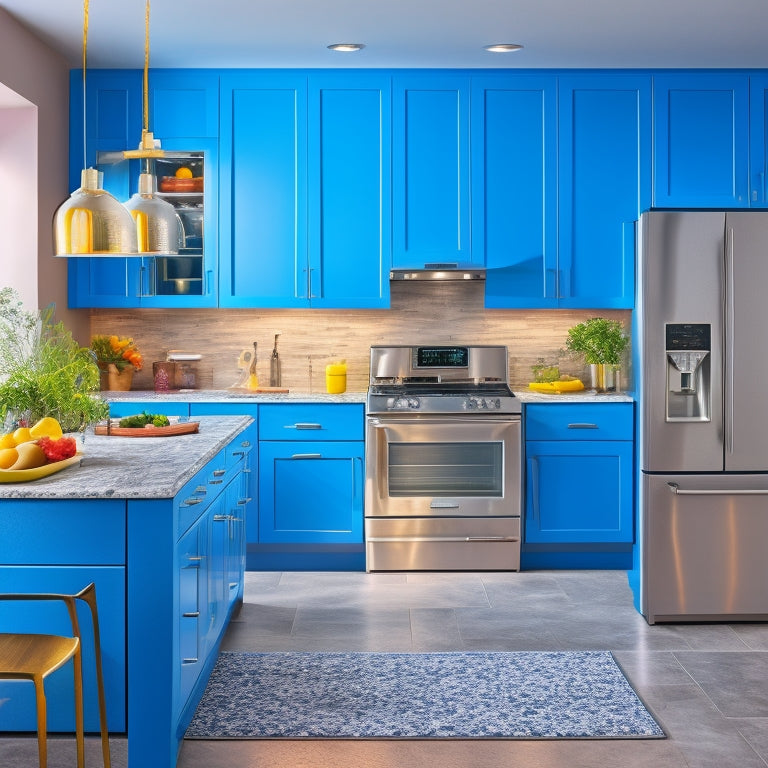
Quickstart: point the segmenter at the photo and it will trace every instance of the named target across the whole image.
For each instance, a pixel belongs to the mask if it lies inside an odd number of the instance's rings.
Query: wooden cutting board
[[[95,435],[131,437],[163,437],[194,433],[198,431],[199,426],[199,422],[182,422],[162,427],[151,426],[131,428],[115,426],[112,426],[108,429],[106,424],[95,426]]]

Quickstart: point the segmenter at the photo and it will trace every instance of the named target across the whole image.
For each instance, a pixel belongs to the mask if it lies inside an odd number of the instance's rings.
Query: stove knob
[[[412,397],[408,399],[408,407],[412,409],[416,409],[420,407],[420,402],[418,398]]]
[[[404,409],[408,407],[408,399],[405,397],[398,397],[394,399],[392,406],[393,409]]]
[[[488,399],[486,402],[486,406],[489,410],[493,410],[499,408],[500,404],[499,400],[497,399]]]

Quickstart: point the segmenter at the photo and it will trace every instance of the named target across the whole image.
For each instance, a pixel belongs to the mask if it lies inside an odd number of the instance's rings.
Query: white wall
[[[38,217],[37,202],[38,198],[37,181],[37,110],[35,106],[14,92],[0,84],[0,231],[2,235],[0,242],[1,283],[16,290],[28,310],[38,308]]]
[[[9,90],[28,105],[20,108],[28,113],[26,118],[15,114],[15,109],[0,108],[0,141],[20,142],[18,121],[28,119],[36,112],[36,147],[31,153],[29,146],[19,148],[23,155],[11,162],[11,170],[6,171],[0,150],[0,184],[4,186],[11,172],[18,174],[19,166],[34,179],[34,184],[22,192],[22,196],[32,195],[30,206],[37,209],[37,221],[30,227],[29,222],[12,219],[4,213],[0,222],[0,269],[16,276],[22,276],[27,295],[30,281],[37,283],[37,304],[41,307],[53,302],[57,309],[57,319],[64,321],[81,343],[87,343],[89,336],[89,314],[87,310],[67,310],[67,260],[53,257],[52,221],[55,210],[70,193],[68,175],[69,133],[69,66],[63,57],[47,46],[13,18],[5,9],[0,8],[0,82],[7,96]],[[13,237],[19,246],[18,251],[5,247],[5,242]],[[0,286],[7,283],[0,272]],[[29,254],[36,250],[36,260]]]

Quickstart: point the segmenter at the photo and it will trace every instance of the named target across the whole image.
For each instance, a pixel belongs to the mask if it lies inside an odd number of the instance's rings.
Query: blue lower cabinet
[[[302,543],[363,543],[363,509],[364,481],[363,466],[364,446],[362,442],[261,442],[259,459],[260,489],[259,533],[261,542]]]
[[[594,405],[547,405],[526,407],[526,471],[524,541],[521,560],[524,568],[630,568],[634,535],[634,512],[633,473],[634,450],[632,421],[633,405],[629,403]]]

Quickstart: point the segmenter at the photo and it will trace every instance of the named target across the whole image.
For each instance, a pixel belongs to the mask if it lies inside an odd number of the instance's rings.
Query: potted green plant
[[[579,323],[568,330],[566,346],[570,352],[583,355],[586,364],[591,366],[593,388],[601,391],[615,388],[615,382],[623,354],[629,343],[629,337],[625,334],[622,322],[602,317],[595,317]]]
[[[54,323],[54,305],[35,312],[26,311],[13,288],[0,288],[0,424],[6,431],[25,422],[30,425],[46,415],[56,418],[65,432],[83,431],[85,427],[107,417],[108,405],[100,396],[92,394],[99,390],[99,370],[94,356],[90,350],[79,345],[61,322]]]

